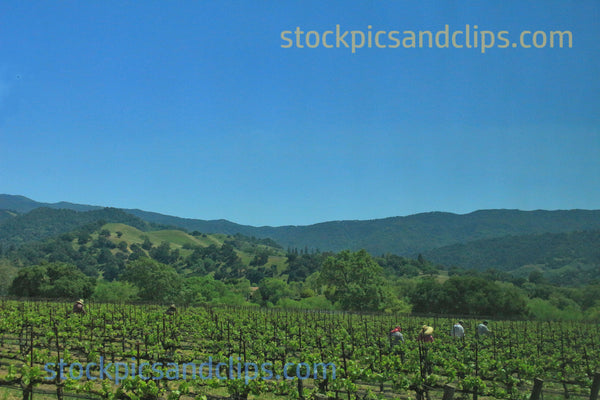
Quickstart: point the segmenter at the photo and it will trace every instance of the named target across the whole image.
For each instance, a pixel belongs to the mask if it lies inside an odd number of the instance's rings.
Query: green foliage
[[[516,278],[504,271],[492,268],[482,271],[449,268],[447,275],[428,261],[429,256],[425,252],[416,260],[388,253],[373,259],[366,251],[357,252],[345,251],[338,254],[289,248],[286,255],[277,247],[267,247],[270,241],[241,235],[191,235],[179,230],[143,231],[131,226],[97,220],[45,240],[16,246],[12,244],[0,248],[0,271],[6,279],[0,286],[0,292],[8,293],[12,279],[19,276],[10,292],[26,296],[69,296],[80,291],[80,282],[58,277],[50,281],[47,264],[67,264],[92,279],[101,278],[93,296],[108,301],[127,301],[137,298],[147,301],[175,301],[187,304],[249,304],[250,299],[255,304],[287,308],[333,308],[352,310],[376,310],[402,314],[410,311],[461,314],[485,314],[517,317],[527,315],[535,319],[560,318],[581,318],[596,315],[600,294],[600,286],[588,278],[590,284],[576,288],[558,288],[551,283],[574,269],[578,271],[572,275],[592,277],[593,264],[575,262],[549,271],[543,266],[530,266],[522,270],[522,278]],[[552,239],[552,244],[559,247],[586,238],[574,255],[588,254],[584,250],[595,243],[594,232],[539,236]],[[153,279],[145,279],[141,272],[134,278],[126,267],[147,263],[149,258],[155,262],[148,269]],[[559,266],[563,263],[554,257],[552,265]],[[592,258],[578,257],[581,262],[589,262]],[[514,282],[519,288],[499,281]],[[40,215],[46,215],[49,210],[39,210]],[[250,285],[258,286],[251,294]],[[422,279],[429,274],[432,279]],[[114,280],[114,287],[107,284]]]
[[[334,310],[335,308],[333,304],[323,295],[319,295],[300,299],[301,300],[296,300],[289,298],[280,298],[277,302],[275,306],[279,308],[287,309],[308,310]]]
[[[153,399],[216,398],[228,393],[234,398],[301,398],[317,398],[321,397],[371,399],[441,397],[444,384],[451,384],[459,390],[456,394],[459,398],[512,399],[529,398],[534,378],[544,379],[545,395],[562,396],[562,389],[575,397],[589,397],[593,376],[600,366],[600,352],[593,324],[580,322],[541,322],[505,320],[490,320],[491,335],[482,340],[474,334],[480,319],[464,318],[465,337],[459,341],[449,335],[456,318],[438,317],[429,321],[434,329],[435,341],[424,346],[416,341],[422,317],[369,313],[323,312],[290,310],[299,305],[290,299],[280,299],[277,306],[287,310],[243,307],[180,306],[175,315],[166,315],[164,306],[86,303],[87,314],[74,317],[62,311],[70,309],[72,302],[5,301],[0,302],[0,326],[3,336],[0,348],[5,361],[0,367],[1,381],[22,386],[44,384],[44,388],[62,383],[65,397],[83,393],[106,399]],[[132,367],[145,364],[146,381],[141,375],[102,380],[70,379],[61,382],[44,380],[47,375],[44,365],[62,358],[68,364],[98,362],[102,354],[105,358],[106,371],[116,378],[116,363],[125,363]],[[182,364],[206,362],[208,357],[212,358],[212,379],[192,379],[192,369]],[[405,342],[390,346],[388,330],[398,324],[402,326]],[[275,374],[282,375],[285,362],[296,363],[287,367],[286,372],[291,375],[299,372],[308,379],[302,381],[275,378]],[[270,362],[272,375],[257,367],[262,361]],[[214,366],[221,363],[222,380],[216,377]],[[99,369],[93,368],[90,375],[98,377]],[[162,366],[149,368],[157,360]],[[231,285],[246,285],[242,280]],[[253,368],[244,362],[257,363]],[[301,362],[307,368],[296,368]],[[234,363],[228,368],[230,358]]]
[[[141,248],[148,251],[149,250],[151,250],[153,245],[148,236],[145,235],[141,238],[143,238],[143,244],[142,242]]]
[[[479,277],[463,276],[453,276],[443,283],[439,283],[433,279],[425,279],[416,285],[415,289],[409,296],[415,312],[444,313],[462,315],[525,316],[526,299],[519,289],[510,285],[501,286],[497,283]]]
[[[380,307],[381,311],[386,313],[403,314],[409,314],[412,310],[412,306],[405,298],[401,298],[394,293],[395,287],[387,285],[383,288],[384,294],[382,303]]]
[[[299,255],[297,252],[292,252],[288,251],[286,255],[287,260],[288,278],[289,281],[304,281],[307,277],[320,269],[323,262],[331,253],[316,253],[312,254],[304,253]]]
[[[82,212],[64,209],[38,208],[24,214],[18,215],[13,218],[7,219],[0,223],[0,245],[19,245],[52,237],[64,233],[73,231],[92,223],[99,223],[100,226],[107,222],[119,222],[134,226],[139,229],[145,230],[150,228],[150,224],[138,218],[119,209],[111,208]]]
[[[527,305],[527,310],[530,317],[537,320],[548,321],[575,321],[583,319],[583,314],[579,305],[574,301],[559,294],[554,294],[547,300],[539,298],[534,298],[529,301]]]
[[[423,265],[417,260],[407,258],[392,254],[387,254],[375,259],[378,264],[382,266],[386,274],[393,276],[399,276],[414,277],[418,276]]]
[[[13,281],[10,288],[10,293],[18,296],[27,297],[70,298],[89,298],[94,290],[95,280],[86,276],[74,265],[57,262],[22,268]]]
[[[259,297],[259,303],[264,306],[276,304],[280,299],[288,297],[293,293],[288,286],[287,282],[281,279],[275,278],[264,278],[259,284],[259,288],[257,294]]]
[[[596,301],[595,305],[592,306],[588,308],[585,312],[584,316],[586,320],[593,321],[600,321],[600,301]]]
[[[516,274],[533,279],[532,283],[541,283],[545,280],[562,285],[586,283],[594,279],[600,279],[600,253],[596,250],[600,245],[600,230],[553,233],[544,233],[501,237],[475,241],[443,247],[427,252],[426,256],[430,259],[441,264],[459,266],[466,269],[476,269],[480,270],[492,268],[502,271],[512,271]],[[536,265],[535,269],[529,270],[523,267]]]
[[[600,211],[575,210],[557,211],[484,210],[462,215],[440,212],[431,212],[399,217],[362,221],[334,221],[305,226],[255,227],[236,224],[224,220],[210,221],[177,218],[130,209],[131,213],[147,221],[178,226],[193,231],[233,234],[238,233],[259,238],[270,238],[276,242],[299,248],[305,247],[330,251],[340,251],[344,249],[358,250],[363,248],[372,254],[384,254],[388,253],[411,256],[422,253],[426,258],[435,262],[450,265],[462,265],[458,263],[446,262],[431,256],[428,252],[435,248],[478,240],[509,236],[580,231],[600,229]]]
[[[276,249],[282,249],[282,246],[271,238],[259,238],[252,236],[247,236],[240,233],[235,233],[231,241],[234,247],[241,249],[245,244],[248,244],[255,247],[260,245]]]
[[[325,296],[333,302],[338,302],[343,310],[375,311],[380,309],[384,295],[382,291],[383,281],[383,270],[364,249],[357,252],[343,251],[334,256],[328,257],[323,264],[320,276],[321,282],[329,287]]]
[[[166,264],[170,264],[174,263],[178,260],[179,256],[179,252],[176,250],[171,250],[170,242],[163,241],[158,247],[150,248],[149,255],[155,260],[161,263]]]
[[[91,299],[97,302],[114,303],[125,303],[134,301],[138,299],[138,289],[133,284],[126,282],[112,281],[114,282],[98,281]]]
[[[0,281],[0,296],[4,296],[8,294],[11,283],[18,273],[18,269],[10,264],[5,260],[0,260],[0,275],[2,278]]]
[[[563,233],[582,231],[598,231],[600,227],[600,211],[575,210],[557,211],[484,210],[462,215],[439,212],[423,213],[414,215],[365,221],[342,221],[328,222],[307,226],[255,227],[236,224],[225,220],[207,221],[181,218],[138,210],[97,209],[96,207],[66,203],[50,204],[39,203],[21,196],[0,195],[0,209],[13,210],[17,212],[3,212],[0,216],[0,245],[4,240],[17,244],[52,236],[57,233],[67,232],[86,222],[79,222],[67,228],[68,220],[78,213],[77,218],[89,221],[101,219],[106,221],[123,222],[132,226],[138,226],[142,230],[150,224],[166,225],[195,232],[231,234],[231,240],[276,248],[280,242],[293,247],[338,251],[349,248],[355,250],[363,248],[373,254],[384,254],[389,253],[414,256],[421,253],[428,259],[438,263],[468,267],[463,261],[456,261],[464,254],[475,263],[473,267],[483,269],[496,266],[484,262],[496,263],[497,257],[481,258],[471,251],[458,248],[442,250],[446,254],[456,252],[452,259],[443,259],[442,254],[434,256],[428,251],[445,246],[463,244],[484,239],[504,238],[513,242],[511,246],[519,253],[518,236]],[[540,240],[533,238],[533,242],[549,249],[555,246],[558,256],[548,262],[562,263],[561,258],[569,255],[567,245],[552,246],[554,239],[550,236]],[[589,247],[590,241],[580,241],[568,239],[577,253],[582,245]],[[45,215],[47,210],[60,212],[48,219]],[[490,249],[501,251],[501,246],[491,244]],[[531,242],[525,236],[522,241],[524,246]],[[91,209],[98,214],[89,214]],[[512,260],[510,255],[505,261]],[[532,253],[530,247],[526,252]],[[59,206],[64,210],[56,210]]]
[[[17,276],[13,281],[9,290],[10,293],[18,296],[27,297],[42,297],[42,292],[41,287],[46,277],[46,268],[42,266],[32,266],[30,267],[26,267],[20,270]]]
[[[135,285],[139,290],[138,296],[143,300],[151,300],[161,302],[174,302],[177,298],[182,286],[182,282],[181,278],[173,268],[169,266],[147,258],[141,258],[127,264],[125,271],[122,275],[122,279]]]
[[[239,282],[227,284],[221,281],[214,279],[211,275],[201,276],[197,276],[188,278],[183,281],[182,289],[176,302],[191,305],[220,304],[235,305],[249,305],[246,298],[249,291],[249,283],[245,282]]]
[[[261,266],[265,265],[268,261],[268,260],[270,253],[271,252],[266,249],[262,249],[257,252],[252,260],[249,265],[252,266]]]

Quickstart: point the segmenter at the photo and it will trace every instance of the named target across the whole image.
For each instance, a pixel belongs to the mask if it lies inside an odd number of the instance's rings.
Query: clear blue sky
[[[600,209],[600,1],[559,1],[421,2],[392,0],[362,1],[25,1],[7,0],[0,2],[0,193],[20,194],[42,202],[62,201],[147,210],[189,218],[226,219],[247,225],[303,225],[332,220],[381,218],[431,211],[468,212],[488,208],[545,209]],[[494,47],[482,54],[481,48],[392,48],[392,40],[382,35],[384,48],[336,48],[335,30],[372,32],[408,31],[443,31],[447,23],[451,32],[466,30],[508,31],[511,43],[518,41],[521,31],[572,31],[572,48]],[[332,48],[282,48],[281,32],[298,28],[305,32],[335,31],[327,39]]]

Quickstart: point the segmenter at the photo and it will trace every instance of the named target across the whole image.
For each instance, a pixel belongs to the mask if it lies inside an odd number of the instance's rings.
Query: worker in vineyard
[[[74,305],[73,304],[73,308],[72,312],[76,314],[80,314],[85,315],[85,311],[84,306],[83,299],[79,299],[81,300],[76,301]]]
[[[421,367],[420,367],[422,376],[432,373],[432,364],[430,359],[428,355],[429,347],[426,343],[431,343],[434,341],[433,334],[434,329],[430,326],[423,324],[421,329],[418,335],[417,340],[419,348],[419,356]]]
[[[477,336],[481,338],[490,335],[491,333],[490,329],[488,327],[488,321],[483,321],[482,323],[478,325],[477,330]]]
[[[451,332],[451,336],[456,338],[460,338],[460,339],[464,338],[465,333],[464,328],[464,322],[460,319],[453,327]]]
[[[177,308],[176,308],[175,304],[171,304],[167,310],[166,310],[165,314],[170,315],[172,315],[176,313],[177,312]]]
[[[404,338],[402,333],[401,332],[402,328],[398,325],[393,329],[391,330],[389,334],[391,346],[393,348],[400,343],[404,343]]]
[[[393,353],[400,356],[402,363],[404,363],[405,352],[403,346],[399,346],[400,343],[405,343],[404,339],[400,325],[398,325],[389,332],[390,344],[390,348]]]
[[[417,339],[417,341],[425,343],[432,342],[434,341],[433,335],[433,331],[434,331],[433,327],[424,324],[419,332]]]

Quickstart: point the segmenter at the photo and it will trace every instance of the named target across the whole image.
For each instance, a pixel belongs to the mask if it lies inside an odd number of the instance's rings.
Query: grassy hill
[[[107,229],[110,233],[108,240],[118,246],[121,241],[127,243],[127,248],[131,249],[134,244],[141,246],[144,242],[147,239],[156,246],[162,243],[168,243],[171,250],[178,250],[182,257],[187,257],[192,253],[195,248],[200,247],[206,248],[212,245],[217,247],[221,247],[227,243],[235,243],[234,250],[241,260],[244,265],[248,265],[255,256],[259,250],[268,250],[269,254],[267,264],[269,266],[275,265],[278,271],[282,271],[285,267],[286,258],[283,250],[260,244],[247,242],[243,239],[234,241],[234,237],[230,235],[220,234],[207,234],[193,235],[180,230],[167,229],[151,231],[144,231],[128,225],[120,223],[107,223],[100,228],[92,237],[97,238],[100,232]],[[112,253],[116,253],[119,249],[115,248]]]
[[[364,249],[374,255],[390,253],[411,257],[446,246],[462,244],[475,241],[512,236],[532,235],[549,233],[554,234],[590,230],[600,230],[600,210],[559,210],[555,211],[483,210],[462,215],[443,212],[422,213],[409,216],[360,221],[332,221],[306,226],[256,227],[236,224],[225,220],[210,221],[175,217],[139,210],[119,210],[124,214],[141,221],[184,229],[190,232],[196,231],[204,233],[232,235],[238,233],[249,237],[270,238],[284,247],[325,251],[355,250]],[[39,218],[35,215],[27,216],[39,210],[34,210],[26,214],[0,221],[0,243],[34,240],[73,229],[74,224],[63,227],[64,221],[71,217],[67,212],[58,223],[53,222],[49,227],[40,220],[37,226],[26,225],[25,220]],[[26,210],[42,204],[20,196],[0,195],[0,209]],[[82,209],[95,207],[68,203],[54,203],[52,207],[62,206]],[[121,222],[131,225],[136,224],[120,219],[106,219],[106,222]],[[81,218],[89,213],[107,212],[102,210],[79,212]]]
[[[108,222],[122,222],[142,230],[146,230],[158,227],[158,225],[149,223],[121,210],[112,208],[81,212],[68,209],[37,208],[24,214],[19,214],[12,212],[4,212],[5,217],[0,220],[0,245],[6,246],[22,244],[41,240],[72,231],[85,225],[101,221]]]
[[[159,243],[164,241],[169,242],[172,246],[181,248],[186,244],[191,245],[208,246],[211,244],[222,245],[227,235],[217,235],[193,236],[181,230],[174,230],[170,229],[151,231],[143,231],[137,228],[121,223],[108,223],[102,226],[102,229],[106,229],[113,233],[109,239],[115,242],[124,241],[130,244],[136,243],[140,244],[144,241],[143,237],[148,237],[153,243]],[[123,234],[118,236],[116,232],[120,232]]]

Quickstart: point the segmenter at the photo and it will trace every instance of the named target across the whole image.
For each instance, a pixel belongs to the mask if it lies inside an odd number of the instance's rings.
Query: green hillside
[[[272,241],[239,235],[191,233],[173,229],[143,230],[125,223],[97,221],[44,240],[26,243],[0,252],[0,273],[10,281],[0,286],[0,295],[10,294],[27,297],[60,298],[92,298],[98,301],[143,301],[192,305],[211,304],[259,305],[269,307],[396,312],[442,313],[543,318],[549,314],[564,319],[592,317],[600,310],[600,286],[589,279],[593,270],[584,261],[593,261],[592,245],[597,245],[599,232],[551,236],[543,235],[538,239],[533,238],[520,250],[525,256],[540,241],[555,249],[556,253],[541,249],[542,253],[552,256],[565,255],[577,242],[580,247],[568,264],[553,269],[557,277],[570,272],[579,282],[563,280],[554,285],[550,275],[542,273],[544,265],[524,265],[515,270],[524,278],[488,269],[481,272],[451,268],[445,271],[422,256],[412,259],[390,254],[375,257],[364,251],[314,252],[293,248],[285,250]],[[492,240],[484,257],[492,259],[493,247],[503,247]],[[578,287],[561,287],[566,283],[575,283]],[[457,300],[456,293],[469,293]],[[513,242],[525,242],[522,238]]]
[[[192,236],[181,230],[166,230],[144,231],[128,225],[120,223],[110,223],[103,225],[101,229],[106,229],[113,233],[110,239],[114,242],[125,241],[130,245],[134,243],[142,244],[144,240],[143,238],[148,237],[153,243],[159,243],[164,241],[169,242],[172,247],[180,248],[187,244],[190,245],[209,246],[211,244],[222,245],[224,240],[222,235],[208,235],[204,237]],[[123,233],[117,236],[117,232]]]
[[[431,212],[399,217],[359,221],[333,221],[304,226],[257,227],[237,224],[226,220],[205,220],[182,218],[134,209],[121,210],[148,223],[181,228],[190,232],[217,233],[232,235],[239,233],[248,237],[271,238],[285,248],[307,248],[311,250],[332,251],[365,249],[372,254],[383,254],[390,253],[411,257],[440,247],[499,237],[592,230],[600,230],[600,210],[563,210],[549,211],[541,210],[531,211],[509,210],[482,210],[462,215],[444,212]],[[62,207],[79,210],[92,209],[97,207],[62,202],[53,204],[39,203],[21,196],[0,195],[0,209],[12,209],[21,212],[43,206],[57,208]],[[16,235],[5,231],[2,226],[10,221],[0,222],[0,243],[4,240],[14,241],[13,236],[21,239],[20,243],[31,240],[31,236],[18,231]],[[126,221],[106,219],[106,222],[120,222],[135,225]],[[56,223],[49,231],[59,234]],[[47,236],[36,235],[36,240]]]
[[[527,235],[509,236],[498,238],[480,240],[438,248],[424,253],[425,257],[434,262],[466,269],[474,269],[482,271],[491,268],[501,271],[511,272],[515,276],[527,277],[533,271],[540,271],[546,279],[561,285],[580,284],[600,279],[600,230],[592,231],[578,231],[565,233],[548,233]]]
[[[391,253],[413,257],[421,253],[440,247],[477,240],[513,235],[553,233],[600,229],[600,210],[559,210],[555,211],[483,210],[462,215],[442,212],[421,213],[404,217],[393,217],[381,219],[360,221],[330,221],[306,226],[255,227],[234,224],[228,221],[207,221],[172,217],[136,210],[128,210],[144,220],[184,227],[188,230],[199,230],[205,232],[239,233],[259,237],[269,237],[285,247],[292,247],[316,249],[323,251],[339,251],[345,249],[357,250],[363,248],[373,254]]]
[[[205,234],[193,235],[180,230],[174,230],[170,229],[151,231],[143,231],[131,226],[120,223],[109,223],[102,226],[99,231],[106,230],[110,232],[109,240],[117,246],[120,242],[125,242],[130,250],[133,244],[142,245],[146,238],[154,244],[168,243],[170,249],[180,251],[181,255],[186,256],[192,253],[193,249],[197,247],[222,246],[229,241],[233,241],[234,237],[229,235],[221,234]],[[273,254],[268,257],[269,265],[275,264],[279,268],[285,263],[285,256],[282,250],[263,245],[246,243],[245,242],[238,248],[234,249],[244,264],[248,264],[254,257],[257,251],[261,249],[267,249]]]
[[[0,223],[2,223],[2,222],[13,218],[17,216],[17,215],[14,211],[6,210],[0,210]]]
[[[5,213],[5,218],[0,219],[0,245],[4,246],[19,245],[44,239],[75,230],[85,225],[100,222],[121,222],[135,227],[142,230],[156,229],[158,225],[144,221],[119,209],[111,208],[82,212],[66,209],[37,208],[25,214]]]

